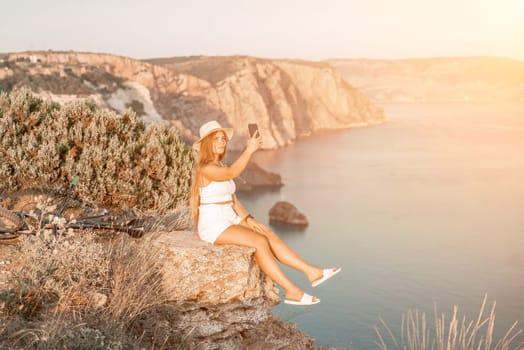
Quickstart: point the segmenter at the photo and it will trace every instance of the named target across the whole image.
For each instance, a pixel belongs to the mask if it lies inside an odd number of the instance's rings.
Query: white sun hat
[[[218,131],[223,131],[226,135],[228,141],[231,140],[232,136],[233,136],[234,132],[232,128],[224,128],[216,121],[215,120],[207,122],[200,127],[199,133],[200,139],[193,144],[194,149],[199,149],[200,143],[203,139],[212,133]]]

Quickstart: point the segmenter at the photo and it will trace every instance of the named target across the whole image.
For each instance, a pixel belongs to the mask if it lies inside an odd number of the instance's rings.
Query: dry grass
[[[381,324],[387,332],[389,347],[386,343],[386,339],[378,328],[374,326],[379,340],[375,342],[381,350],[396,349],[425,350],[524,350],[524,341],[518,342],[523,330],[517,328],[517,321],[512,325],[501,339],[497,340],[493,339],[493,335],[495,320],[495,303],[494,301],[489,314],[486,318],[484,314],[487,298],[486,294],[482,304],[476,321],[468,321],[465,316],[459,319],[458,314],[458,307],[454,306],[453,314],[447,323],[444,314],[439,315],[435,305],[435,328],[433,334],[428,326],[425,313],[419,314],[419,312],[410,310],[402,317],[402,321],[399,341],[385,321],[381,319]]]
[[[94,349],[183,348],[183,341],[168,333],[158,331],[166,329],[164,324],[156,324],[152,315],[164,308],[169,308],[167,296],[163,293],[160,267],[156,252],[152,247],[147,236],[139,241],[122,234],[111,242],[92,233],[85,232],[71,236],[26,237],[18,248],[24,257],[19,270],[14,273],[11,282],[13,289],[0,293],[0,349]],[[143,319],[149,319],[149,324],[143,324]]]
[[[119,320],[126,328],[139,316],[145,312],[158,306],[162,305],[168,301],[168,297],[163,293],[162,282],[161,267],[156,257],[157,253],[152,249],[147,249],[148,245],[148,237],[139,242],[137,242],[121,239],[112,244],[110,254],[110,284],[110,301],[105,311],[110,318]]]
[[[167,211],[157,211],[152,215],[149,213],[139,213],[139,216],[145,217],[144,229],[145,233],[179,231],[183,231],[192,229],[193,225],[190,208],[187,206],[181,206],[173,210]]]

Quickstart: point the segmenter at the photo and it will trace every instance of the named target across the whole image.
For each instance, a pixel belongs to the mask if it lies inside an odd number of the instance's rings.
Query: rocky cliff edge
[[[280,321],[271,311],[271,307],[279,302],[278,290],[274,286],[273,282],[261,272],[254,259],[254,249],[231,246],[215,246],[202,241],[192,232],[170,232],[160,234],[152,241],[159,253],[159,258],[162,262],[164,279],[164,287],[173,301],[177,304],[178,316],[172,326],[178,328],[183,335],[189,335],[190,343],[199,349],[312,349],[314,340],[299,330],[296,325]]]

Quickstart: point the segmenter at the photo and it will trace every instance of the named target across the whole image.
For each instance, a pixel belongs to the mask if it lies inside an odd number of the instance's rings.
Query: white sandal
[[[285,299],[285,301],[283,301],[287,304],[294,305],[301,305],[305,306],[317,304],[320,302],[320,299],[313,300],[314,297],[304,292],[304,293],[300,301],[297,301]]]
[[[337,274],[341,271],[341,268],[337,268],[335,269],[332,268],[328,269],[324,269],[323,272],[323,276],[319,279],[313,282],[312,283],[312,287],[316,287]]]

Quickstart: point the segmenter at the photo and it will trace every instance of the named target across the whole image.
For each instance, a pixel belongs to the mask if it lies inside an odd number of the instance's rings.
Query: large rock
[[[235,179],[237,191],[250,191],[259,188],[279,188],[283,186],[282,180],[280,175],[272,172],[267,171],[262,168],[257,164],[251,161],[246,168],[240,176]]]
[[[254,249],[235,246],[215,246],[199,240],[197,236],[190,232],[172,232],[161,234],[152,241],[158,250],[159,258],[163,265],[164,287],[171,297],[176,306],[176,317],[168,320],[169,327],[176,329],[193,348],[204,349],[311,349],[315,341],[299,330],[296,325],[280,321],[271,311],[271,307],[279,302],[278,290],[274,286],[273,282],[262,273],[254,259]]]
[[[288,202],[284,201],[278,201],[269,211],[269,219],[271,223],[278,223],[285,224],[293,226],[304,227],[308,225],[308,222],[306,217],[303,213],[299,212],[297,208],[292,204]]]
[[[194,234],[190,232],[175,232],[162,234],[155,239],[155,244],[162,247],[161,256],[165,264],[164,274],[166,291],[172,296],[173,300],[196,301],[201,303],[220,304],[239,301],[246,302],[259,298],[265,299],[271,307],[279,302],[278,290],[274,287],[273,282],[263,274],[254,260],[253,256],[255,249],[236,246],[215,246],[201,240]]]

